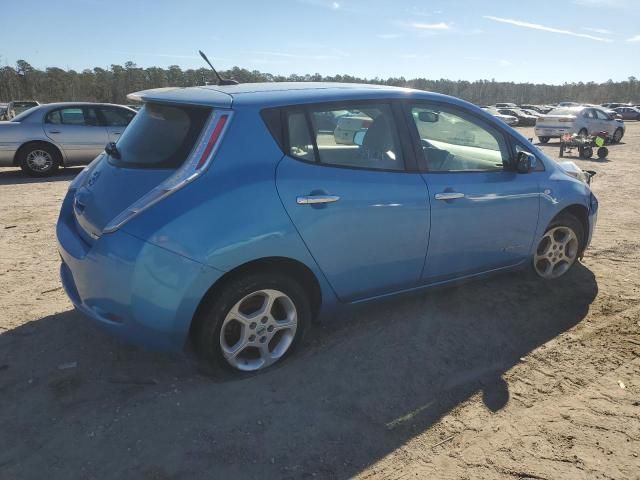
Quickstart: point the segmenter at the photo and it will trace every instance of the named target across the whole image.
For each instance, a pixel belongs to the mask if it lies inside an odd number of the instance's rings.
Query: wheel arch
[[[579,204],[572,204],[564,208],[553,217],[550,223],[554,221],[558,218],[564,214],[569,214],[575,217],[581,224],[583,228],[583,237],[581,240],[581,252],[585,249],[586,244],[588,240],[589,230],[589,212],[586,206]]]
[[[64,165],[64,156],[62,150],[58,146],[53,143],[49,141],[43,140],[31,140],[22,144],[16,151],[14,155],[13,162],[13,166],[19,166],[19,160],[20,156],[25,149],[32,145],[43,144],[52,147],[57,154],[59,163],[61,166]]]
[[[316,276],[310,268],[300,261],[285,257],[274,256],[257,259],[247,262],[228,271],[217,280],[205,293],[197,307],[192,319],[189,332],[191,337],[196,329],[198,322],[207,308],[215,299],[218,292],[228,283],[240,277],[254,273],[275,272],[288,274],[297,280],[309,296],[313,319],[319,313],[322,302],[322,292],[320,284]]]

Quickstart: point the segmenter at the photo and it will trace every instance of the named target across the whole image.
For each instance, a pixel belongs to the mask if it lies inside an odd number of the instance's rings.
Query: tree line
[[[19,60],[14,67],[8,66],[0,67],[0,103],[15,100],[37,100],[42,103],[61,101],[90,101],[116,103],[127,103],[126,96],[130,92],[159,87],[186,87],[216,82],[212,72],[205,68],[183,70],[178,64],[163,68],[156,67],[142,68],[130,61],[122,65],[113,64],[109,69],[100,68],[86,69],[81,72],[52,67],[41,70],[34,68],[27,61]],[[317,73],[312,75],[276,75],[234,67],[230,70],[220,72],[223,77],[231,78],[243,83],[292,81],[296,82],[317,81],[379,84],[420,89],[456,96],[477,104],[486,105],[503,102],[543,104],[570,101],[589,103],[602,103],[608,101],[640,103],[640,82],[634,76],[622,81],[564,83],[560,85],[506,82],[491,80],[479,80],[473,81],[441,79],[435,80],[423,78],[407,79],[400,77],[366,79],[347,75],[324,76]]]

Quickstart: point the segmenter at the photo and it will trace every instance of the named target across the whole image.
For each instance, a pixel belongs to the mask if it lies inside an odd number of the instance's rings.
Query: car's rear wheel
[[[587,137],[588,135],[588,130],[585,128],[579,129],[578,136],[583,137]]]
[[[238,373],[257,372],[265,369],[287,357],[299,344],[310,321],[311,309],[307,295],[303,288],[292,278],[277,273],[272,274],[252,274],[227,283],[201,313],[195,332],[195,345],[200,358],[209,372],[224,370]]]
[[[540,136],[542,137],[538,137],[539,141],[544,144],[548,143],[550,139],[550,137],[546,136]]]
[[[615,143],[619,143],[621,140],[623,136],[623,131],[621,128],[617,128],[614,132],[614,133],[612,137],[612,142]]]
[[[50,176],[58,169],[60,162],[58,152],[51,145],[44,143],[33,143],[21,149],[18,155],[18,163],[25,174],[34,177],[45,177]]]
[[[533,259],[534,270],[538,276],[544,279],[555,279],[561,277],[575,264],[582,249],[582,244],[584,236],[584,230],[581,223],[572,215],[564,214],[557,217],[548,227],[538,244]]]

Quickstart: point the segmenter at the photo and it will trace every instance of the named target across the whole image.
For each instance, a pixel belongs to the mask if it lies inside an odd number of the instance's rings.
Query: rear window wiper
[[[115,142],[110,142],[106,145],[105,150],[105,152],[110,156],[116,159],[121,159],[121,155],[117,147]]]

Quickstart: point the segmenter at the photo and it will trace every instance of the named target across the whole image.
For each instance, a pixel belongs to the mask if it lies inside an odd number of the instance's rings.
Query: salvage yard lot
[[[379,303],[313,327],[300,351],[284,365],[254,377],[232,381],[202,377],[190,355],[164,355],[128,347],[92,325],[75,311],[60,288],[54,230],[60,203],[77,168],[44,180],[25,179],[17,168],[0,170],[0,479],[138,478],[149,479],[238,478],[537,478],[541,479],[640,478],[640,123],[629,122],[623,144],[611,146],[608,161],[575,160],[582,168],[597,170],[593,188],[601,203],[595,238],[582,264],[555,283],[544,283],[518,273]],[[541,147],[554,158],[559,154],[558,141]],[[524,135],[533,137],[533,128],[522,128]]]

